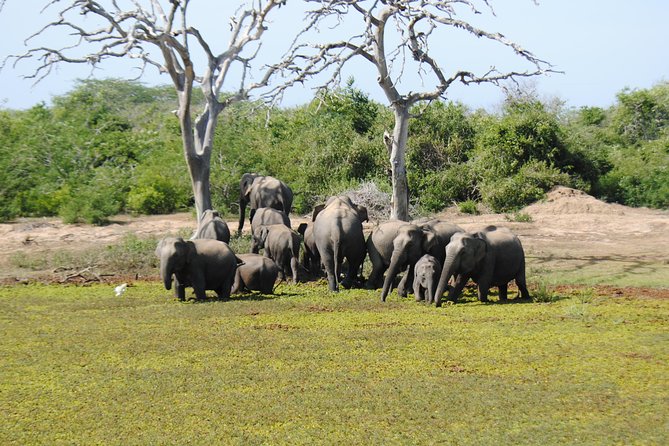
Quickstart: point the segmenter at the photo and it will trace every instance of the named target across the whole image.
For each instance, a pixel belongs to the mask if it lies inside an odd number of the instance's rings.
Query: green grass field
[[[254,445],[347,444],[380,445],[455,444],[460,445],[669,444],[669,299],[605,297],[584,289],[546,303],[479,304],[469,294],[462,303],[437,309],[392,295],[385,304],[379,302],[378,292],[355,290],[330,295],[323,283],[279,287],[276,297],[248,296],[222,301],[179,303],[157,283],[138,283],[116,298],[110,285],[0,287],[0,388],[0,444],[120,444],[223,444]]]

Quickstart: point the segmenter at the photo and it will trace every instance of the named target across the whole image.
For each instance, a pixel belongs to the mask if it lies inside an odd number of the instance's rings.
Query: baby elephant
[[[259,230],[259,237],[260,247],[264,249],[264,255],[274,260],[279,268],[279,275],[283,281],[292,272],[293,283],[297,283],[297,278],[298,262],[301,239],[300,235],[295,231],[282,224],[272,224],[274,225],[261,226]]]
[[[269,294],[273,293],[273,288],[278,275],[279,268],[273,260],[258,254],[240,254],[236,256],[245,263],[237,267],[235,278],[231,293],[234,294],[245,290],[254,291],[259,291],[264,294]]]
[[[425,300],[428,305],[435,301],[435,292],[438,284],[442,266],[440,262],[436,258],[429,254],[425,254],[419,259],[414,268],[414,274],[413,287],[415,299],[417,301]]]

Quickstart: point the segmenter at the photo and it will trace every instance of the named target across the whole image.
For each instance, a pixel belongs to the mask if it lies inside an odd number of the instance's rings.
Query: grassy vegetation
[[[550,303],[478,304],[468,290],[464,303],[438,309],[392,296],[388,302],[380,304],[377,292],[357,290],[330,295],[323,284],[279,286],[277,296],[245,296],[226,301],[180,304],[156,283],[134,283],[122,297],[114,297],[113,286],[29,286],[0,288],[1,321],[0,368],[1,444],[308,444],[668,444],[669,396],[668,377],[669,300],[606,298],[588,292],[552,299]]]

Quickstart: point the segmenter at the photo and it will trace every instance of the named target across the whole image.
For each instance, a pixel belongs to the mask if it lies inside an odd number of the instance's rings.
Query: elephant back
[[[519,270],[525,268],[525,256],[523,247],[519,238],[509,229],[505,227],[489,226],[476,234],[476,236],[484,239],[495,258],[495,273],[496,281],[505,282],[510,280],[515,277]]]

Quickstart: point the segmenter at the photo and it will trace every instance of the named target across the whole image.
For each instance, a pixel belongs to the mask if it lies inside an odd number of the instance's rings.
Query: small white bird
[[[127,286],[128,286],[127,283],[123,283],[123,284],[117,286],[114,290],[117,297],[121,296],[126,290]]]

